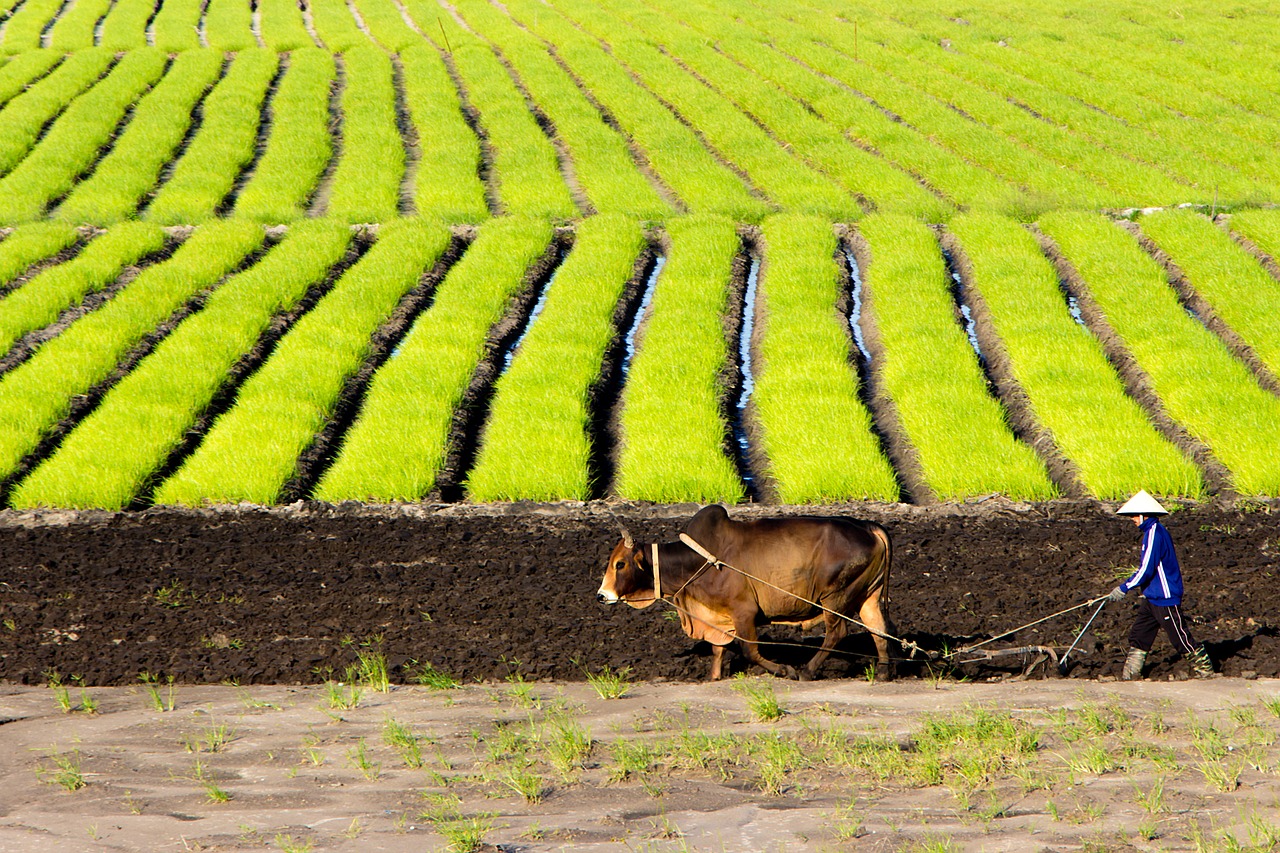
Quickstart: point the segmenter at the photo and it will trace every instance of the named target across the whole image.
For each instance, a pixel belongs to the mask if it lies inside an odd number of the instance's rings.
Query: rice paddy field
[[[1280,497],[1280,157],[1276,11],[1267,4],[1108,4],[890,3],[525,0],[254,2],[247,0],[2,0],[0,27],[0,496],[10,508],[128,509],[237,503],[622,500],[794,504],[1122,498],[1141,488],[1172,501]]]

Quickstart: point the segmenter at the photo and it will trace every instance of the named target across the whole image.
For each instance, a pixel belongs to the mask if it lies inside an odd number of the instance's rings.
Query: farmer
[[[1214,676],[1213,666],[1204,648],[1191,637],[1181,610],[1183,587],[1178,561],[1170,535],[1157,518],[1168,513],[1147,491],[1140,491],[1118,510],[1118,515],[1131,517],[1142,533],[1140,565],[1133,575],[1113,590],[1109,596],[1110,601],[1119,602],[1131,589],[1140,588],[1142,597],[1138,613],[1129,634],[1130,649],[1122,671],[1122,680],[1141,679],[1143,665],[1161,625],[1177,650],[1188,659],[1197,678]]]

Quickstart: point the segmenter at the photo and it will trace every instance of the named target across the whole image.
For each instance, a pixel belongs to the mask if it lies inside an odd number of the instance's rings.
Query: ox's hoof
[[[895,681],[895,672],[893,667],[888,664],[881,664],[876,667],[874,680],[880,683]]]
[[[816,676],[815,674],[806,668],[799,671],[797,675],[799,681],[806,682],[815,680]]]
[[[789,665],[783,665],[777,674],[781,677],[791,680],[799,680],[800,676],[796,669]]]

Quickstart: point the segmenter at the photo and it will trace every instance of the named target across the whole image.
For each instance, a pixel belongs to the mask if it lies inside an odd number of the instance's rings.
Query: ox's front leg
[[[848,634],[848,621],[833,613],[826,613],[825,618],[826,631],[823,644],[819,650],[800,672],[800,679],[805,681],[814,679],[819,669],[834,648]]]
[[[735,620],[735,633],[748,658],[774,675],[792,679],[798,679],[797,671],[792,666],[776,663],[767,659],[760,653],[755,624],[752,620]]]
[[[888,652],[888,642],[885,638],[888,629],[887,624],[881,605],[882,589],[874,592],[863,603],[860,610],[861,621],[872,630],[872,636],[877,649],[878,661],[876,676],[877,681],[892,680],[894,675]]]
[[[722,678],[724,653],[726,646],[715,644],[712,645],[712,658],[709,681],[717,681]]]

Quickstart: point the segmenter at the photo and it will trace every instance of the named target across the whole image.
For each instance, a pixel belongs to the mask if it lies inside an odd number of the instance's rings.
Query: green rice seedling
[[[918,732],[911,737],[916,753],[909,771],[928,784],[935,784],[944,780],[948,772],[957,776],[972,787],[988,782],[999,773],[1025,765],[1037,751],[1041,735],[1038,729],[1014,718],[1008,713],[979,708],[971,708],[962,712],[927,716]]]
[[[899,853],[954,853],[959,849],[951,837],[935,833],[926,833],[925,837],[919,841],[911,843],[900,849]]]
[[[396,121],[396,97],[391,61],[383,51],[373,47],[358,47],[346,51],[342,56],[344,83],[341,100],[342,119],[341,146],[329,193],[326,215],[349,222],[380,222],[397,216],[405,162],[404,147]]]
[[[923,187],[912,176],[893,167],[881,157],[860,148],[845,137],[841,128],[828,123],[777,87],[711,47],[704,35],[693,29],[686,10],[657,12],[640,6],[609,2],[606,7],[678,58],[679,62],[762,126],[779,145],[791,151],[835,186],[877,205],[891,200],[895,209],[933,222],[949,217],[954,207]],[[833,214],[842,219],[857,219],[862,210],[846,205],[843,210],[825,211],[801,200],[784,206],[790,210]],[[614,42],[624,33],[621,27],[612,27]],[[576,7],[573,14],[586,22]],[[757,172],[748,170],[754,179]]]
[[[421,768],[424,762],[422,757],[420,737],[414,733],[405,725],[388,716],[384,722],[382,735],[384,743],[396,750],[405,765],[412,768]]]
[[[155,4],[150,0],[117,0],[101,25],[100,45],[115,51],[124,51],[141,48],[147,45],[146,27],[155,10]]]
[[[62,311],[79,304],[87,295],[101,290],[115,281],[125,268],[160,250],[165,242],[165,235],[159,227],[141,223],[125,223],[114,228],[90,242],[75,258],[41,272],[17,290],[0,300],[0,350],[7,351],[26,334],[54,323]]]
[[[517,348],[508,369],[498,378],[476,463],[467,479],[467,494],[474,501],[588,499],[592,494],[589,433],[592,414],[588,405],[592,386],[598,379],[602,359],[615,333],[612,316],[645,241],[637,222],[618,216],[599,216],[586,219],[579,227],[572,253],[547,285],[543,307]]]
[[[0,470],[9,474],[67,412],[75,395],[83,394],[107,377],[123,357],[147,334],[200,291],[216,283],[262,243],[265,235],[259,226],[227,221],[200,228],[169,260],[149,268],[100,309],[76,321],[58,337],[44,344],[34,357],[0,379],[0,416],[8,426],[0,440]]]
[[[924,225],[899,216],[877,215],[864,219],[859,228],[869,247],[870,265],[864,272],[867,292],[863,306],[872,314],[885,352],[875,372],[896,406],[904,432],[915,447],[926,482],[941,499],[952,500],[996,492],[1023,499],[1047,499],[1057,495],[1043,464],[1029,447],[1013,438],[1000,405],[988,394],[985,377],[954,315],[947,274],[936,240]],[[953,452],[957,442],[966,448],[964,455]]]
[[[645,742],[625,740],[617,740],[610,744],[609,748],[614,765],[609,771],[609,777],[611,782],[621,782],[636,776],[644,776],[654,769],[658,757],[652,746]]]
[[[296,839],[291,835],[279,833],[274,837],[273,842],[278,849],[283,853],[310,853],[314,848],[314,842],[309,839]]]
[[[377,43],[391,53],[397,53],[411,46],[421,44],[423,40],[422,36],[412,30],[401,15],[398,5],[391,0],[353,0],[362,20]]]
[[[57,705],[64,714],[69,713],[74,710],[69,688],[65,685],[59,673],[55,669],[45,673],[47,685],[53,693]]]
[[[253,174],[237,198],[234,215],[264,222],[287,222],[301,218],[322,174],[332,155],[333,145],[329,128],[329,92],[336,73],[334,59],[327,51],[304,47],[291,53],[287,70],[272,101],[272,126],[266,149]]]
[[[0,114],[0,175],[7,174],[25,157],[49,121],[62,112],[70,102],[96,82],[114,64],[114,56],[104,48],[94,48],[73,53],[51,73],[11,99]],[[5,30],[12,30],[12,19]]]
[[[972,275],[969,283],[980,293],[989,310],[992,323],[1008,355],[1011,372],[1027,396],[1037,418],[1051,433],[1059,450],[1074,462],[1084,486],[1096,497],[1113,501],[1142,488],[1163,495],[1202,496],[1204,486],[1196,467],[1155,430],[1138,404],[1127,394],[1098,341],[1072,319],[1059,288],[1057,274],[1031,234],[1010,220],[990,215],[967,214],[952,220],[949,226],[962,244]]]
[[[261,38],[266,47],[282,52],[314,47],[315,43],[306,30],[300,6],[288,0],[261,0],[255,5],[261,17]],[[292,54],[291,60],[298,54]]]
[[[480,147],[478,139],[464,119],[458,93],[438,52],[425,43],[408,48],[400,54],[403,98],[418,138],[418,157],[413,186],[414,206],[419,215],[434,217],[448,223],[478,223],[488,216],[485,188],[479,177]]]
[[[369,648],[360,650],[357,654],[358,658],[356,665],[348,671],[348,680],[362,685],[376,692],[386,693],[390,691],[390,678],[385,654],[379,650]]]
[[[196,759],[193,766],[192,778],[200,784],[204,791],[208,802],[218,804],[229,802],[231,798],[230,794],[222,788],[212,776],[202,760]]]
[[[1064,763],[1074,774],[1100,776],[1121,768],[1115,758],[1104,745],[1097,743],[1088,743],[1070,754],[1063,756]]]
[[[49,48],[64,52],[87,48],[94,46],[94,32],[97,22],[106,14],[112,5],[110,0],[76,0],[69,7],[65,8],[46,35]]]
[[[313,21],[313,25],[325,48],[334,53],[341,53],[358,46],[367,46],[371,44],[370,37],[359,29],[344,0],[314,0],[309,5]]]
[[[1039,226],[1055,241],[1138,364],[1148,376],[1167,413],[1210,448],[1216,458],[1232,473],[1232,488],[1244,495],[1280,495],[1280,457],[1272,452],[1275,422],[1280,421],[1280,401],[1262,389],[1244,365],[1232,358],[1221,341],[1187,314],[1166,282],[1163,270],[1143,252],[1133,237],[1098,215],[1054,213],[1043,218]]]
[[[615,491],[620,497],[663,502],[693,501],[737,503],[744,494],[743,484],[725,451],[727,427],[721,413],[725,391],[719,379],[729,358],[721,318],[727,307],[729,281],[741,244],[731,223],[717,217],[688,217],[668,221],[671,248],[668,262],[659,277],[643,337],[638,343],[622,395],[621,434]]]
[[[143,671],[139,676],[154,709],[159,712],[174,711],[176,690],[174,675],[167,676],[167,695],[162,694],[160,688],[160,679],[158,675]]]
[[[100,405],[23,485],[24,499],[63,506],[124,508],[142,494],[226,381],[227,375],[281,312],[293,309],[309,290],[342,255],[350,241],[350,231],[341,224],[314,220],[297,226],[255,266],[229,279],[206,300],[203,310],[177,329],[104,397]],[[123,445],[115,438],[125,433],[134,439]]]
[[[405,666],[405,670],[410,673],[410,680],[416,683],[434,690],[452,690],[461,687],[461,681],[451,674],[437,668],[429,661],[419,662],[410,660]]]
[[[1209,219],[1191,210],[1169,210],[1141,217],[1140,224],[1143,232],[1165,252],[1181,270],[1196,293],[1212,306],[1213,310],[1257,355],[1274,376],[1280,376],[1280,283]]]
[[[38,778],[51,784],[56,784],[69,792],[73,792],[85,787],[87,783],[82,770],[82,759],[79,750],[74,750],[68,753],[60,753],[56,751],[56,747],[50,747],[48,757],[53,767],[38,766],[36,770]]]
[[[67,192],[82,173],[89,169],[97,158],[99,150],[110,141],[117,125],[127,110],[164,72],[168,59],[155,49],[145,48],[129,52],[102,81],[74,101],[50,127],[38,146],[0,181],[0,222],[24,222],[41,218],[49,203]]]
[[[614,119],[665,184],[671,188],[691,212],[718,213],[740,220],[755,221],[770,209],[768,204],[753,196],[746,184],[702,144],[694,132],[666,109],[654,94],[639,84],[593,39],[585,35],[560,15],[548,13],[546,5],[533,0],[514,0],[504,5],[512,16],[544,41],[556,46],[557,54],[576,78]],[[411,1],[408,6],[412,13],[417,5]]]
[[[278,343],[271,358],[240,388],[235,405],[221,418],[182,467],[156,491],[155,502],[191,505],[249,500],[260,504],[273,504],[295,472],[297,457],[312,441],[334,410],[347,380],[359,370],[369,352],[370,337],[445,250],[449,240],[448,232],[436,224],[405,220],[381,227],[378,241]]]
[[[38,222],[17,228],[0,242],[0,293],[4,293],[7,287],[26,272],[32,265],[49,258],[73,246],[80,237],[70,225],[50,222]],[[0,301],[0,318],[7,314],[4,301]]]
[[[224,61],[221,53],[209,50],[190,50],[177,57],[165,77],[135,106],[132,120],[115,141],[110,153],[105,156],[88,178],[76,185],[56,209],[56,216],[65,222],[110,224],[132,217],[142,199],[155,185],[163,167],[173,156],[190,125],[194,106],[219,76]]]
[[[44,30],[58,13],[62,5],[61,0],[32,0],[21,5],[5,23],[0,51],[6,54],[13,54],[40,48]]]
[[[51,69],[63,60],[64,56],[55,51],[29,51],[15,56],[0,66],[0,106],[7,104],[10,100],[22,93],[38,79],[49,73]]]
[[[768,795],[775,796],[780,795],[795,772],[809,765],[810,761],[801,745],[789,738],[775,734],[760,737],[750,742],[749,751],[756,764],[761,790]]]
[[[381,775],[381,764],[373,761],[368,757],[365,739],[360,737],[356,742],[356,746],[348,750],[348,759],[351,766],[361,771],[362,775],[369,781],[376,781]]]
[[[462,814],[458,798],[453,795],[432,794],[427,796],[430,806],[421,812],[420,819],[431,824],[432,828],[445,839],[453,853],[474,853],[484,847],[485,839],[493,828],[493,814],[479,814],[469,817]]]
[[[1226,793],[1236,790],[1239,786],[1239,779],[1244,767],[1244,761],[1237,759],[1228,761],[1221,759],[1210,759],[1198,763],[1197,767],[1207,783],[1216,790]]]
[[[209,46],[224,51],[244,51],[254,48],[257,44],[252,32],[252,17],[251,4],[246,0],[209,0],[204,19],[204,30]]]
[[[721,156],[741,170],[766,196],[784,208],[842,219],[855,219],[862,213],[856,199],[787,150],[801,148],[810,155],[816,149],[808,145],[778,144],[765,130],[704,82],[689,73],[655,46],[617,32],[608,39],[613,54],[647,86],[689,121]],[[751,104],[760,123],[778,128],[786,121],[807,123],[803,108],[781,109],[784,101],[770,98],[766,90],[753,88],[748,79],[735,82],[735,93],[739,98],[759,94],[772,114],[761,112],[759,101]],[[593,6],[569,1],[555,6],[600,38],[612,27],[597,19],[600,14]],[[821,149],[828,168],[841,159],[840,168],[848,168],[855,155],[841,158],[832,147]],[[837,145],[846,145],[836,133],[833,138]],[[814,136],[812,125],[808,136],[806,143]]]
[[[326,694],[326,704],[330,710],[350,710],[357,707],[363,695],[363,691],[360,686],[353,684],[347,684],[330,680],[325,682]]]
[[[235,739],[234,731],[224,724],[210,725],[198,734],[184,739],[183,744],[187,752],[196,753],[214,753],[221,752],[230,741]]]
[[[524,96],[515,86],[509,74],[489,48],[461,28],[448,16],[439,19],[454,49],[450,54],[467,97],[479,114],[479,120],[488,138],[500,211],[507,214],[536,216],[562,219],[574,217],[578,212],[562,175],[554,146],[529,111]]]
[[[575,176],[593,209],[602,213],[622,213],[648,220],[660,219],[672,213],[671,207],[636,167],[623,136],[604,122],[599,112],[578,88],[569,75],[548,53],[542,43],[490,4],[465,0],[455,6],[472,27],[496,46],[515,71],[538,109],[548,116],[572,159]]]
[[[503,784],[522,797],[527,804],[532,805],[541,802],[545,795],[547,787],[543,778],[538,774],[527,768],[509,767],[501,777]]]
[[[154,41],[156,47],[169,53],[197,49],[200,45],[198,30],[204,7],[203,0],[167,0],[161,6],[153,21]]]
[[[87,714],[92,715],[98,713],[98,701],[89,693],[87,688],[83,682],[83,678],[79,676],[74,676],[72,680],[80,689],[80,705],[79,710]]]
[[[1159,776],[1152,783],[1150,789],[1145,791],[1135,787],[1135,799],[1148,815],[1157,815],[1168,810],[1164,795],[1165,777]]]
[[[786,713],[778,701],[773,685],[769,682],[740,674],[736,677],[733,689],[743,695],[749,711],[755,719],[761,722],[770,722],[778,720]]]
[[[835,262],[836,238],[828,222],[812,216],[780,215],[765,219],[763,227],[767,263],[757,299],[759,361],[754,365],[755,385],[753,395],[768,471],[783,502],[790,504],[836,502],[850,500],[897,500],[899,491],[891,468],[880,451],[871,430],[871,417],[858,397],[858,379],[849,364],[850,340],[836,312],[839,276]]]
[[[144,215],[147,219],[163,224],[196,223],[212,217],[231,190],[240,172],[254,158],[261,108],[268,88],[277,70],[278,57],[273,51],[253,49],[241,51],[232,62],[226,74],[203,101],[203,120],[198,131],[178,161],[170,178],[159,190]]]
[[[852,801],[848,805],[840,807],[833,812],[825,816],[831,831],[838,842],[850,842],[866,833],[865,821],[858,813],[856,809],[856,801]]]
[[[1244,210],[1233,213],[1229,221],[1230,230],[1250,241],[1267,256],[1274,260],[1280,258],[1280,214],[1274,210],[1262,209],[1264,210]],[[7,65],[4,71],[0,71],[0,77],[9,69]]]
[[[540,740],[550,765],[560,774],[562,781],[571,782],[584,766],[592,751],[593,743],[589,733],[575,721],[563,715],[556,715],[547,722],[548,729]]]
[[[546,251],[552,235],[550,224],[524,219],[496,219],[484,224],[475,242],[437,288],[432,306],[420,315],[400,345],[399,353],[374,376],[362,409],[347,435],[336,461],[320,481],[314,495],[322,500],[420,501],[432,489],[446,457],[452,420],[481,358],[490,329],[503,315],[513,298],[524,285],[527,271]]]
[[[596,674],[583,669],[587,679],[600,698],[605,700],[622,698],[629,692],[632,686],[628,678],[632,669],[627,665],[616,671],[606,664]]]

